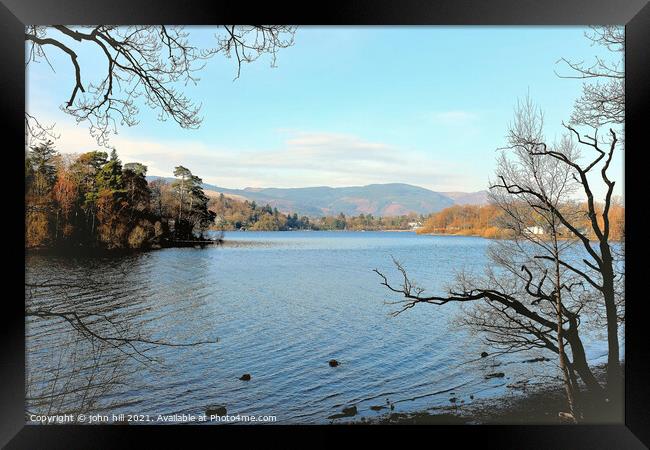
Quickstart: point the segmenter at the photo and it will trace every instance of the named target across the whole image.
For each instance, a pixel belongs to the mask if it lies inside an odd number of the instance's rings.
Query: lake
[[[89,327],[155,341],[182,343],[219,339],[216,343],[185,347],[155,346],[142,341],[130,356],[108,345],[90,344],[60,318],[27,318],[28,410],[38,412],[89,411],[110,414],[201,414],[214,405],[225,405],[229,414],[276,415],[278,423],[336,423],[351,419],[327,419],[353,404],[359,413],[353,419],[377,417],[388,412],[409,412],[449,406],[452,396],[460,406],[480,399],[519,394],[512,385],[524,380],[543,382],[546,375],[557,375],[556,361],[531,363],[524,360],[549,354],[519,354],[481,358],[481,351],[491,351],[481,340],[453,322],[458,306],[419,305],[393,318],[389,315],[399,307],[386,302],[400,299],[381,286],[375,267],[399,281],[390,257],[401,261],[415,280],[429,292],[443,294],[457,270],[481,271],[487,263],[486,251],[491,241],[473,237],[416,235],[410,232],[227,232],[228,246],[205,248],[172,248],[131,255],[104,257],[62,257],[29,253],[25,271],[29,283],[51,282],[51,287],[27,291],[28,307],[60,311],[72,308],[86,314]],[[606,362],[606,347],[600,339],[585,343],[590,361]],[[503,371],[505,377],[485,379],[486,374]],[[61,280],[74,284],[63,289],[55,285]],[[338,368],[327,365],[330,358],[340,361]],[[244,373],[252,374],[250,382],[238,379]]]

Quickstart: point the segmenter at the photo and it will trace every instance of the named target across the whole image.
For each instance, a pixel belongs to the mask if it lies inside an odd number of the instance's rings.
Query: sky
[[[124,162],[141,162],[148,166],[150,175],[172,176],[174,166],[183,165],[209,183],[229,188],[262,187],[355,186],[377,183],[407,183],[439,191],[475,191],[486,189],[495,169],[496,149],[503,146],[516,101],[528,95],[544,110],[547,140],[559,139],[583,84],[580,80],[559,78],[555,72],[566,72],[558,59],[591,61],[597,56],[609,57],[606,51],[584,38],[584,27],[452,27],[412,26],[404,27],[298,27],[293,46],[279,51],[275,68],[267,57],[243,66],[239,79],[235,61],[216,54],[201,72],[198,85],[184,88],[188,96],[202,105],[203,123],[198,130],[183,130],[174,121],[159,122],[158,113],[141,106],[138,126],[121,128],[111,142]],[[99,148],[83,123],[78,125],[58,108],[69,98],[73,84],[72,65],[63,57],[50,52],[50,63],[29,64],[27,74],[27,110],[41,121],[55,125],[60,136],[55,145],[60,152],[79,153]],[[98,79],[107,70],[103,61],[84,49],[79,49],[80,61],[87,63],[83,77]],[[215,27],[188,27],[191,41],[207,47],[213,43]],[[612,166],[613,178],[622,180],[623,170],[621,153]]]

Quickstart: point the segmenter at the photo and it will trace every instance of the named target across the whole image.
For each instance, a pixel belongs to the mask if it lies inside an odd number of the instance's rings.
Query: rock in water
[[[332,358],[329,362],[329,366],[332,367],[336,367],[340,364],[339,363],[337,360],[333,359]]]
[[[535,358],[521,361],[524,363],[530,363],[541,362],[550,361],[550,359],[545,357],[537,357],[539,358]]]
[[[480,358],[484,358],[488,356],[489,355],[488,353],[484,351],[485,352],[482,352],[480,356],[482,357]]]
[[[243,374],[239,379],[243,381],[247,381],[251,380],[251,375],[247,373],[245,374]]]
[[[501,378],[505,376],[506,375],[502,372],[495,372],[497,373],[492,373],[485,376],[485,379],[496,378]]]
[[[224,416],[228,413],[225,406],[214,406],[216,407],[211,407],[206,409],[206,415],[211,416],[215,415],[218,416]]]
[[[350,406],[352,407],[347,407],[342,409],[342,413],[336,414],[329,416],[328,415],[328,419],[336,419],[355,416],[357,413],[357,407],[355,406]]]

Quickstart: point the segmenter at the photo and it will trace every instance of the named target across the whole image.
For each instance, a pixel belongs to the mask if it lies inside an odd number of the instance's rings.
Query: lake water
[[[345,407],[356,405],[359,417],[375,417],[391,412],[388,408],[374,412],[370,407],[393,405],[393,412],[409,412],[449,406],[452,397],[465,404],[488,397],[517,394],[511,385],[523,380],[542,381],[544,375],[557,375],[555,362],[528,363],[523,360],[547,354],[525,354],[480,358],[480,352],[491,350],[452,320],[458,310],[456,306],[419,305],[394,318],[389,315],[398,307],[385,302],[400,299],[380,285],[375,267],[399,281],[390,257],[400,260],[420,286],[441,294],[459,269],[480,271],[487,263],[486,252],[490,241],[475,237],[422,236],[407,232],[226,232],[227,246],[201,249],[173,248],[126,256],[66,258],[34,254],[27,257],[26,276],[29,283],[68,281],[76,285],[27,291],[28,307],[80,311],[91,329],[177,343],[218,339],[217,343],[186,347],[153,346],[140,342],[130,356],[109,346],[82,339],[60,317],[27,319],[28,410],[35,412],[60,412],[80,410],[102,413],[150,414],[203,413],[209,406],[224,405],[229,414],[276,415],[278,423],[329,423]],[[590,361],[605,362],[606,350],[601,341],[586,342]],[[485,379],[486,374],[503,371],[506,377]],[[329,359],[341,361],[339,367],[328,367]],[[243,373],[251,373],[251,381],[238,380]]]

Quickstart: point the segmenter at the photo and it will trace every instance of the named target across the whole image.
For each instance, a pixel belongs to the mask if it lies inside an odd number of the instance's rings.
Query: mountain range
[[[341,187],[334,188],[325,186],[298,188],[256,188],[230,189],[204,183],[203,188],[209,196],[221,195],[239,200],[255,201],[260,206],[268,204],[284,213],[295,213],[312,217],[343,214],[347,216],[355,216],[361,214],[371,214],[375,216],[393,216],[404,215],[414,212],[418,214],[429,214],[454,205],[487,203],[487,191],[481,191],[468,193],[460,192],[438,192],[412,185],[400,183],[374,184],[363,186]],[[161,177],[146,177],[150,179],[156,179]],[[164,178],[170,182],[174,179]]]

